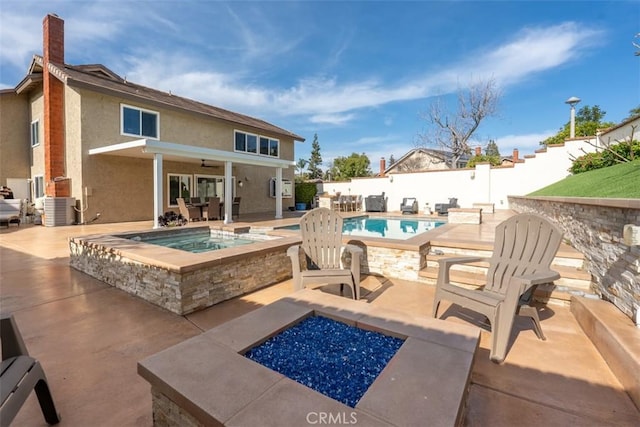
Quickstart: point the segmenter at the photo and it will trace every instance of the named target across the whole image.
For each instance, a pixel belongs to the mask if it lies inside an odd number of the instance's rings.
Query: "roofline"
[[[163,141],[144,139],[137,140],[90,149],[87,154],[91,155],[108,154],[125,156],[124,151],[135,149],[138,153],[151,154],[162,154],[191,159],[203,160],[228,161],[235,163],[252,165],[256,166],[288,168],[296,166],[294,161],[258,156],[203,147],[192,146]],[[126,156],[128,157],[143,157],[145,156]]]

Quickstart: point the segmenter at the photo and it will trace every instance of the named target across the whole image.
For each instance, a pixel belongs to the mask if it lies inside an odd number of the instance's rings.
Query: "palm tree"
[[[303,171],[306,166],[307,166],[308,162],[306,159],[300,158],[297,162],[295,166],[297,171],[299,172],[300,178],[304,177],[303,176]]]

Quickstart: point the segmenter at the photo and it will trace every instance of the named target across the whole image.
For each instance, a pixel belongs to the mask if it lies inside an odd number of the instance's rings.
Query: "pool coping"
[[[143,360],[138,363],[138,373],[151,384],[154,400],[154,411],[160,410],[161,396],[178,408],[162,414],[187,414],[202,425],[302,425],[313,423],[309,417],[324,416],[365,425],[461,425],[464,419],[468,390],[475,353],[478,349],[480,333],[477,328],[426,317],[418,317],[314,290],[300,290],[292,295],[232,320]],[[402,338],[406,341],[354,408],[331,399],[244,357],[242,353],[310,315],[321,315],[358,327]]]

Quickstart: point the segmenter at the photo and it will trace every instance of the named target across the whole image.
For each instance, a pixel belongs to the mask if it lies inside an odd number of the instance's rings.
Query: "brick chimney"
[[[476,147],[475,148],[475,155],[478,156],[482,155],[482,151],[480,146]]]
[[[384,157],[381,157],[379,164],[380,169],[379,174],[379,176],[385,176],[386,165],[386,161]]]
[[[65,175],[65,153],[64,104],[64,84],[50,73],[48,67],[49,63],[64,67],[64,21],[54,14],[48,14],[43,21],[43,57],[44,61],[43,80],[44,102],[44,125],[45,191],[47,196],[56,197],[70,197],[70,184]]]
[[[514,147],[512,156],[513,162],[514,163],[518,163],[519,161],[519,151],[516,147],[515,149]]]

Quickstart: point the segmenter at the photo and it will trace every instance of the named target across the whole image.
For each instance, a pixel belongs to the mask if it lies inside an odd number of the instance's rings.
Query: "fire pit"
[[[419,318],[315,290],[301,290],[288,297],[237,318],[139,362],[138,371],[151,385],[155,426],[176,425],[254,425],[269,426],[323,424],[397,425],[460,425],[464,419],[465,405],[472,366],[479,339],[479,331],[469,326],[425,317]],[[329,318],[362,330],[378,332],[386,336],[400,338],[404,342],[353,407],[344,404],[245,357],[246,352],[313,316]]]

